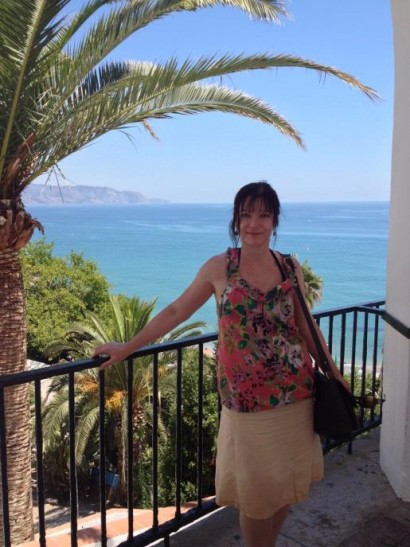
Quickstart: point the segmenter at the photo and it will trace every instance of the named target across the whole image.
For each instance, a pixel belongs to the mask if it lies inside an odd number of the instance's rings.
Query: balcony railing
[[[145,347],[127,359],[127,477],[128,539],[120,545],[145,546],[163,537],[168,545],[171,533],[218,508],[212,498],[205,501],[202,480],[204,474],[203,443],[203,389],[205,350],[217,340],[217,332],[169,343]],[[336,309],[315,314],[332,353],[343,374],[349,378],[355,395],[362,403],[359,408],[359,427],[355,435],[380,424],[382,415],[381,379],[382,365],[383,323],[379,316],[385,301],[380,301]],[[80,372],[100,366],[104,359],[72,362],[0,377],[0,454],[2,465],[2,492],[5,545],[10,545],[7,471],[6,434],[4,403],[4,390],[13,385],[28,383],[33,384],[34,396],[34,410],[36,478],[39,542],[41,546],[46,546],[45,497],[42,418],[44,402],[41,395],[41,381],[58,376],[65,376],[68,383],[68,398],[69,480],[71,519],[71,545],[77,545],[78,531],[78,484],[75,457],[76,413],[75,393],[76,377]],[[151,443],[152,455],[152,527],[143,533],[135,534],[133,522],[134,495],[133,490],[133,427],[133,378],[139,358],[149,356],[152,361],[152,439]],[[159,392],[158,364],[164,352],[174,352],[175,357],[172,367],[175,378],[175,409],[176,414],[175,439],[175,517],[165,523],[159,524],[160,495],[159,490],[159,411],[160,407]],[[184,380],[184,348],[196,348],[198,364],[197,386],[198,400],[196,412],[197,429],[196,448],[196,500],[193,508],[186,512],[182,511],[182,485],[184,474],[182,434],[183,409],[181,393]],[[107,545],[107,498],[106,431],[105,427],[106,397],[105,372],[99,371],[99,456],[98,468],[101,533],[101,546]],[[325,451],[333,446],[324,438],[323,445]]]

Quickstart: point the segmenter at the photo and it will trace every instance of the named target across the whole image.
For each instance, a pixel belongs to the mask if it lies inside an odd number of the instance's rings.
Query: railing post
[[[152,402],[153,406],[153,419],[152,442],[153,459],[152,466],[153,488],[153,528],[157,529],[159,524],[158,517],[158,443],[158,410],[159,405],[158,394],[159,390],[158,375],[158,353],[154,353],[153,368],[153,398]]]
[[[175,471],[176,493],[176,506],[175,517],[178,518],[181,516],[181,492],[182,470],[182,352],[181,348],[178,348],[177,353],[177,382],[176,405],[176,454]]]
[[[99,444],[100,449],[99,470],[100,506],[101,537],[101,543],[102,547],[106,547],[107,543],[106,511],[106,484],[105,475],[106,471],[105,454],[105,371],[99,371],[99,437],[100,435]]]
[[[203,386],[204,364],[204,348],[203,344],[200,344],[198,350],[198,403],[197,432],[198,430],[197,439],[197,494],[198,506],[202,507],[202,483],[203,461]]]
[[[38,511],[39,527],[39,542],[41,547],[45,547],[46,543],[45,512],[44,507],[45,503],[44,494],[43,456],[43,444],[42,421],[42,411],[41,381],[37,378],[35,381],[35,422],[36,454],[36,467]]]
[[[69,393],[69,460],[70,482],[70,498],[71,520],[71,547],[77,547],[77,542],[78,522],[77,518],[78,514],[78,498],[77,477],[77,473],[75,457],[75,396],[74,373],[72,370],[69,374],[69,387],[68,385]]]
[[[133,370],[134,362],[132,358],[127,359],[127,434],[128,438],[127,447],[127,480],[128,484],[127,493],[128,519],[128,540],[131,541],[133,537],[133,453],[134,455],[133,446],[133,398],[134,391],[133,388],[133,377],[134,379]]]

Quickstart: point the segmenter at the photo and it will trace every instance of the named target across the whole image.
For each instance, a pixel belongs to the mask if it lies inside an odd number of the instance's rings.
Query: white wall
[[[395,66],[395,95],[392,164],[391,199],[388,260],[387,269],[387,311],[405,325],[410,327],[410,30],[410,0],[391,0],[393,23]],[[381,436],[381,465],[398,496],[406,501],[410,501],[410,340],[397,332],[386,324],[383,383],[386,400],[383,409],[383,422]]]

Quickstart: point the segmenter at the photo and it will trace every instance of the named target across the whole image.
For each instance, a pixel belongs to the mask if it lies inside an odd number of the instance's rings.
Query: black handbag
[[[319,356],[319,363],[315,363],[314,381],[315,385],[314,412],[314,429],[316,433],[330,440],[342,442],[351,440],[353,432],[358,426],[355,410],[356,400],[334,376],[316,330],[313,318],[308,308],[297,279],[294,262],[288,254],[284,259],[289,268],[288,272],[303,311]]]

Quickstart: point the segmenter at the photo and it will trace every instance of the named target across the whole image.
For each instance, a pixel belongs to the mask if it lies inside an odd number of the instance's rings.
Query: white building
[[[381,465],[397,495],[405,501],[410,501],[410,311],[410,115],[410,0],[391,0],[393,24],[395,71],[394,120],[392,156],[391,200],[387,276],[386,308],[391,317],[397,320],[401,326],[401,332],[386,324],[384,359],[384,387],[385,403],[383,409],[383,422],[381,436]]]

